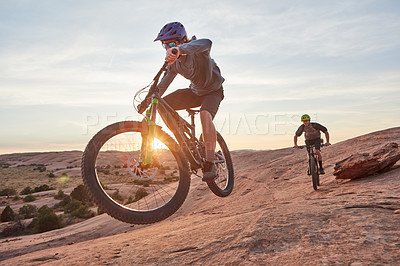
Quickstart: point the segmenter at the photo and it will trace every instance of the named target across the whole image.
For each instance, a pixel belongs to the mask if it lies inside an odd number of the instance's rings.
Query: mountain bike
[[[128,223],[139,224],[148,224],[157,222],[167,218],[179,209],[188,195],[192,174],[198,176],[205,162],[205,146],[201,136],[197,139],[195,129],[195,116],[200,110],[187,109],[190,119],[190,123],[184,119],[161,98],[157,85],[162,74],[166,72],[168,64],[165,62],[150,84],[136,93],[134,97],[134,102],[149,88],[147,95],[140,105],[144,109],[148,108],[142,121],[123,121],[112,124],[99,131],[88,143],[82,158],[82,175],[85,186],[90,197],[102,210],[117,219]],[[217,147],[214,161],[219,172],[216,179],[207,183],[210,190],[219,197],[226,197],[232,192],[234,184],[234,176],[233,165],[230,152],[221,134],[217,132]],[[156,124],[157,112],[173,134],[174,138],[165,132],[162,127]]]
[[[319,171],[318,157],[315,148],[314,144],[313,144],[308,147],[308,149],[306,145],[303,145],[299,146],[300,149],[307,148],[307,152],[308,156],[308,167],[307,174],[312,176],[313,190],[317,190],[318,186],[320,186]],[[321,143],[321,147],[325,146],[323,145],[325,144]],[[322,143],[322,138],[321,141]]]

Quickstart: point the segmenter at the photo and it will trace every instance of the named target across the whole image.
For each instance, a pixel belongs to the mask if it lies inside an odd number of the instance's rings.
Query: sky
[[[165,52],[159,42],[153,42],[160,29],[168,22],[179,21],[184,24],[190,37],[209,38],[213,43],[211,55],[218,65],[225,80],[224,84],[225,96],[214,122],[231,149],[277,149],[293,146],[293,135],[300,123],[300,116],[307,112],[313,120],[327,127],[333,144],[363,134],[400,125],[400,2],[396,0],[301,0],[192,1],[106,1],[1,0],[0,7],[0,154],[20,152],[83,150],[91,137],[103,127],[116,121],[141,119],[132,106],[133,94],[150,82],[163,63]],[[166,93],[189,86],[189,81],[178,76]]]

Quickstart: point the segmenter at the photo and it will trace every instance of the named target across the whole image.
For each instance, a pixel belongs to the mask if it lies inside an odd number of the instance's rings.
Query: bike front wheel
[[[153,145],[152,164],[144,167],[141,163],[142,131],[142,123],[135,121],[125,121],[116,123],[106,127],[99,132],[91,139],[86,148],[82,160],[82,176],[89,195],[99,208],[113,217],[124,222],[136,224],[148,224],[160,221],[168,217],[177,211],[183,203],[188,193],[190,184],[190,174],[188,162],[175,141],[159,127],[156,127]]]
[[[316,190],[319,184],[319,175],[318,171],[317,162],[316,158],[312,157],[310,163],[310,168],[312,177],[313,189]]]

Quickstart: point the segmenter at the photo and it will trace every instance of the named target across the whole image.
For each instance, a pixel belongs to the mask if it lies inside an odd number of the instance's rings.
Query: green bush
[[[39,233],[61,228],[62,222],[62,217],[55,214],[53,210],[46,205],[43,205],[38,211],[38,217],[33,220],[31,224],[33,227],[33,232],[35,233]]]
[[[19,209],[19,214],[24,218],[22,219],[34,218],[32,217],[36,216],[37,211],[37,207],[33,205],[29,204],[28,204],[26,205],[25,205]]]
[[[25,197],[23,199],[24,202],[32,202],[36,200],[36,197],[34,195],[30,194]]]
[[[111,196],[112,199],[118,201],[122,202],[123,200],[123,199],[122,195],[120,195],[118,190],[114,192]]]
[[[66,196],[68,196],[61,190],[57,191],[59,192],[54,196],[54,199],[61,200]]]
[[[83,184],[79,185],[72,191],[70,195],[72,199],[78,200],[84,203],[91,203],[89,196]]]
[[[63,207],[70,203],[72,199],[71,198],[69,195],[65,195],[61,201],[59,202],[59,206],[62,206]]]
[[[34,192],[39,192],[44,191],[53,190],[56,188],[50,187],[46,184],[43,185],[39,186],[34,188]]]
[[[101,214],[105,213],[104,210],[99,207],[97,209],[97,215],[101,215]]]
[[[7,196],[16,195],[17,193],[15,189],[11,188],[6,188],[2,190],[0,190],[0,196]]]
[[[73,200],[64,206],[64,213],[71,213],[76,210],[80,208],[83,204],[82,202],[74,199],[75,200]]]
[[[41,164],[31,164],[34,166],[38,166],[32,170],[40,170],[38,171],[42,172],[46,171],[46,169],[45,165]]]
[[[133,201],[135,202],[138,201],[148,195],[148,193],[144,188],[140,188],[136,191],[135,196],[135,197]]]
[[[95,213],[89,209],[89,206],[85,204],[84,204],[75,210],[71,212],[71,216],[73,217],[87,219],[95,216]]]
[[[29,186],[27,187],[26,187],[22,190],[20,194],[22,195],[26,195],[30,194],[34,192],[30,186]]]
[[[15,217],[15,213],[14,212],[11,208],[10,206],[6,206],[6,207],[1,214],[1,222],[4,222],[13,221]]]
[[[132,196],[129,196],[129,197],[126,203],[125,202],[126,205],[134,202]]]

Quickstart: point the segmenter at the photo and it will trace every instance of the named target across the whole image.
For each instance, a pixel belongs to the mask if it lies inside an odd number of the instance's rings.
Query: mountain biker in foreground
[[[165,25],[160,31],[157,37],[154,41],[161,41],[162,45],[166,50],[166,55],[165,59],[168,63],[167,71],[165,75],[158,85],[161,95],[163,94],[174,79],[178,73],[192,82],[188,88],[178,90],[162,98],[175,110],[182,110],[201,106],[200,111],[200,118],[202,126],[203,140],[205,144],[206,154],[206,161],[203,168],[203,176],[202,180],[207,182],[215,179],[217,174],[217,168],[214,162],[217,135],[213,120],[216,114],[220,104],[224,97],[222,84],[225,80],[221,75],[220,70],[210,55],[212,43],[210,39],[196,39],[195,35],[189,40],[184,26],[179,22],[172,22]],[[147,106],[146,103],[137,107],[141,114]]]
[[[321,139],[321,135],[320,130],[325,134],[326,140],[325,146],[331,145],[329,142],[329,134],[327,128],[320,124],[315,122],[310,122],[310,117],[308,114],[304,114],[301,118],[302,124],[295,133],[294,140],[294,148],[299,148],[297,144],[298,137],[300,137],[304,131],[305,135],[305,140],[307,151],[311,145],[314,145],[316,152],[318,156],[319,164],[319,168],[320,174],[325,174],[322,164],[322,156],[320,151]]]

